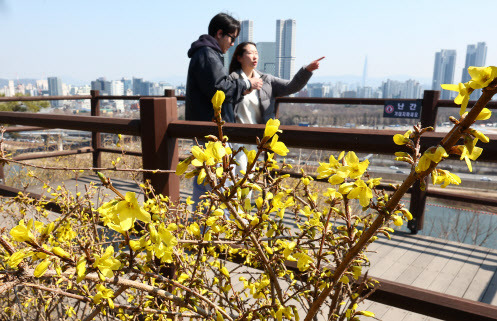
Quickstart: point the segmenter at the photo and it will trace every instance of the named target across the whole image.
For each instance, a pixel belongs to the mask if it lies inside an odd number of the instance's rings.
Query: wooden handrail
[[[37,126],[45,128],[59,128],[64,129],[101,132],[119,134],[140,135],[140,119],[114,118],[95,116],[63,115],[51,114],[8,112],[0,112],[0,124],[17,124],[31,126]]]

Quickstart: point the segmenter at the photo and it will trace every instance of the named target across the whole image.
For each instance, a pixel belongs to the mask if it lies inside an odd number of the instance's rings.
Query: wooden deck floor
[[[497,250],[454,242],[421,235],[412,235],[396,231],[390,241],[383,237],[369,247],[371,264],[370,275],[376,277],[397,282],[490,304],[497,305]],[[381,304],[367,301],[359,308],[374,312],[378,319],[388,321],[399,321],[438,320]],[[83,185],[92,182],[99,184],[97,177],[82,177],[78,181],[70,180],[64,182],[65,186],[71,190],[82,189]],[[113,180],[115,187],[122,192],[131,191],[140,191],[134,182],[120,180]],[[185,197],[190,193],[184,190],[181,197]],[[233,282],[238,283],[238,276],[233,276]],[[36,189],[30,191],[40,193],[41,189]],[[104,193],[110,194],[108,190]],[[288,224],[293,224],[290,220]]]

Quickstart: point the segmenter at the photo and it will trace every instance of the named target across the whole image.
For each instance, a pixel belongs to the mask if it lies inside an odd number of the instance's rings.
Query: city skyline
[[[6,0],[0,15],[0,28],[10,31],[2,35],[4,42],[16,50],[3,50],[0,55],[1,66],[0,78],[10,79],[25,78],[44,79],[54,75],[69,83],[90,81],[103,76],[113,79],[139,77],[157,81],[167,81],[177,85],[185,82],[188,63],[186,52],[193,41],[206,32],[209,19],[220,11],[232,13],[238,20],[250,20],[254,22],[253,39],[256,43],[274,41],[274,24],[276,19],[294,19],[298,24],[295,69],[321,56],[326,56],[313,78],[334,78],[351,75],[361,77],[365,56],[368,56],[368,79],[419,78],[424,84],[433,74],[433,54],[445,48],[454,49],[460,54],[455,66],[457,82],[465,62],[463,58],[468,44],[487,42],[487,65],[497,65],[497,43],[491,29],[483,23],[470,26],[460,23],[467,14],[462,1],[418,1],[414,3],[401,3],[393,1],[343,3],[338,1],[321,2],[279,1],[255,1],[251,7],[223,0],[216,4],[198,3],[194,12],[190,4],[182,2],[166,3],[155,1],[140,3],[133,1],[116,1],[76,3],[58,0],[34,1],[20,1]],[[496,1],[481,1],[480,5],[490,11],[497,8]]]

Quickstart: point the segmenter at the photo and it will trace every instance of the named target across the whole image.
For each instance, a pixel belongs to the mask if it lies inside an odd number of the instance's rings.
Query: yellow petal
[[[405,145],[408,141],[409,140],[405,138],[404,135],[400,134],[395,134],[393,138],[394,143],[398,145]]]
[[[46,271],[51,263],[52,262],[48,259],[45,259],[45,260],[38,264],[37,267],[36,267],[33,275],[38,278],[42,276]]]
[[[441,87],[446,90],[457,91],[458,93],[459,89],[459,86],[455,84],[441,84]]]
[[[225,93],[222,91],[217,90],[212,99],[212,103],[214,108],[216,111],[220,111],[221,109],[221,107],[225,99]]]
[[[483,108],[479,115],[477,116],[476,120],[486,120],[490,118],[491,116],[491,111],[487,108]]]
[[[265,132],[264,133],[264,137],[272,137],[276,132],[280,132],[282,131],[278,129],[280,125],[280,121],[277,119],[269,119],[267,123],[266,124]]]

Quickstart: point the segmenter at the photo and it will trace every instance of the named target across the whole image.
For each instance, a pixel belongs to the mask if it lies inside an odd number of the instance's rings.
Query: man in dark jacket
[[[211,100],[217,90],[225,92],[225,103],[220,114],[226,122],[235,122],[234,112],[231,107],[241,100],[243,94],[262,87],[262,80],[256,79],[250,81],[241,79],[234,80],[229,78],[227,69],[223,66],[223,56],[233,44],[240,31],[240,22],[229,15],[221,13],[211,19],[208,29],[208,35],[202,35],[197,41],[193,42],[187,56],[191,58],[188,71],[185,100],[185,120],[210,121],[214,118],[214,112]],[[193,199],[195,208],[199,202],[199,198],[210,188],[202,184],[197,184],[197,180],[193,178]]]
[[[233,44],[240,31],[240,22],[229,15],[221,13],[211,19],[208,29],[209,34],[200,36],[198,40],[192,43],[191,47],[188,52],[188,57],[191,58],[188,71],[185,100],[185,115],[186,120],[209,121],[213,120],[214,112],[211,100],[217,90],[222,90],[225,94],[225,102],[233,105],[239,101],[243,94],[253,89],[260,89],[262,85],[262,80],[232,80],[228,78],[228,72],[223,63],[223,56]],[[230,108],[222,108],[222,116],[225,121],[234,122],[234,111]]]

